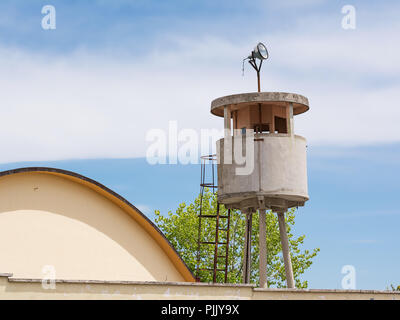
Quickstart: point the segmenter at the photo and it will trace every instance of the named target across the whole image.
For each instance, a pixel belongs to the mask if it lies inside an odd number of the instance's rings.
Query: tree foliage
[[[390,286],[392,291],[400,291],[400,286],[399,284],[396,288],[392,283]]]
[[[200,212],[200,195],[190,204],[181,203],[175,213],[169,212],[167,216],[162,215],[159,211],[155,211],[157,225],[181,256],[190,269],[195,275],[197,261],[199,224],[198,223],[198,216]],[[268,287],[285,287],[285,273],[280,240],[278,220],[276,215],[268,210],[267,215],[267,269]],[[229,253],[228,268],[228,283],[242,283],[242,262],[244,241],[245,221],[243,214],[237,210],[231,210]],[[294,276],[297,288],[307,288],[307,281],[299,277],[311,266],[313,258],[317,255],[319,247],[310,251],[301,249],[305,238],[304,234],[296,238],[291,231],[295,221],[295,210],[291,209],[285,215],[287,229],[290,247]],[[258,284],[259,272],[258,268],[259,260],[259,240],[258,233],[259,223],[258,214],[253,214],[251,265],[251,282]],[[209,269],[213,268],[214,245],[200,245],[201,269]],[[214,241],[216,228],[214,219],[203,218],[202,222],[201,235],[203,241]],[[203,209],[202,214],[216,214],[217,200],[216,195],[207,190],[203,197]],[[200,271],[200,281],[207,282],[212,282],[212,271]],[[227,232],[219,231],[220,242],[226,242]],[[226,245],[220,245],[218,251],[219,256],[225,255]],[[220,229],[226,229],[227,219],[220,219]],[[224,278],[223,272],[218,272],[217,282],[223,282]],[[227,215],[227,209],[221,204],[220,209],[220,215]],[[218,268],[222,268],[224,264],[224,258],[219,258]]]

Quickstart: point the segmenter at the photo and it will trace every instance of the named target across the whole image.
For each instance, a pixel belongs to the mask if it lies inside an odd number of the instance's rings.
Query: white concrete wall
[[[262,194],[267,197],[286,199],[292,201],[296,201],[303,202],[308,199],[307,174],[306,145],[306,140],[300,136],[292,136],[284,134],[259,134],[254,136],[263,141],[254,141],[254,169],[250,175],[237,175],[236,169],[244,166],[239,166],[233,160],[233,164],[224,164],[224,155],[223,151],[224,139],[219,140],[220,146],[220,164],[218,167],[218,181],[219,187],[218,194],[221,198],[223,203],[228,203],[239,202],[250,197]],[[236,151],[232,148],[232,154]]]

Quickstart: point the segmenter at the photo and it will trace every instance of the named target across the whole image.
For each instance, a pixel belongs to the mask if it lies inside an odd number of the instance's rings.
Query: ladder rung
[[[214,269],[211,269],[203,268],[198,270],[207,271],[214,271]],[[225,271],[225,269],[216,269],[216,271]]]
[[[216,242],[199,242],[202,244],[214,244],[215,246]],[[228,243],[224,242],[219,242],[216,244],[221,245],[225,245]]]
[[[199,215],[199,217],[211,218],[215,218],[218,217],[217,215]],[[220,218],[228,218],[228,216],[219,216],[219,219]]]

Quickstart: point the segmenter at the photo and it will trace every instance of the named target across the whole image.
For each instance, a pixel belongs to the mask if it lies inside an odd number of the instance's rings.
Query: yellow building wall
[[[122,299],[189,300],[233,300],[237,299],[246,300],[400,300],[400,292],[365,290],[326,290],[312,289],[308,290],[300,289],[264,289],[256,288],[252,285],[238,284],[177,283],[168,282],[127,282],[121,283],[77,281],[64,281],[60,280],[55,283],[54,289],[48,289],[40,280],[20,279],[0,274],[0,299],[76,299],[86,300],[91,299]]]
[[[56,279],[123,281],[185,281],[184,275],[179,271],[169,255],[142,225],[122,208],[99,193],[84,185],[60,175],[36,172],[24,172],[0,177],[0,273],[12,273],[15,277],[26,278],[45,278],[49,271],[45,266],[54,266]]]

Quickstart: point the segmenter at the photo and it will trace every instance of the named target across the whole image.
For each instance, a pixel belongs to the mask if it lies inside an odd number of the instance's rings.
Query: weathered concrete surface
[[[259,279],[260,287],[262,288],[266,288],[267,286],[267,245],[266,238],[267,240],[266,231],[266,210],[264,209],[260,209],[259,212]]]
[[[42,289],[41,279],[29,279],[13,278],[11,274],[0,274],[0,299],[120,299],[179,299],[194,300],[198,299],[217,300],[235,299],[254,300],[367,300],[400,300],[400,292],[365,290],[318,290],[282,289],[264,289],[256,288],[252,285],[238,284],[179,283],[175,282],[152,282],[112,281],[56,280],[56,289]]]
[[[302,206],[308,199],[306,154],[306,140],[300,136],[294,136],[282,134],[258,134],[254,136],[260,141],[254,141],[254,168],[251,174],[247,175],[236,175],[236,169],[244,166],[242,165],[237,165],[233,159],[232,164],[225,164],[224,149],[224,139],[218,140],[219,146],[218,183],[219,183],[218,194],[218,198],[220,202],[233,208],[240,209],[252,208],[256,211],[260,196],[264,198],[266,208],[289,208],[295,206]],[[232,146],[232,155],[235,151]],[[243,143],[244,154],[246,151]]]
[[[278,215],[279,227],[281,242],[282,248],[282,252],[284,260],[286,278],[287,288],[295,288],[295,283],[293,274],[293,270],[291,260],[289,242],[287,233],[286,229],[284,213],[280,212],[276,215]]]
[[[284,103],[293,103],[294,115],[300,114],[309,110],[309,103],[307,98],[301,95],[293,93],[277,92],[255,92],[251,93],[247,93],[231,95],[218,98],[212,101],[211,106],[211,113],[215,115],[223,117],[224,115],[224,106],[238,106],[243,105],[243,106],[256,103],[267,104],[271,103],[275,104]]]

